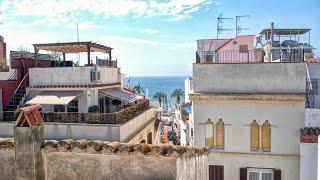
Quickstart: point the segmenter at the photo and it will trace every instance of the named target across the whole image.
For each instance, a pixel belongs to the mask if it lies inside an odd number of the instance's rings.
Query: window
[[[206,55],[206,62],[211,63],[213,62],[213,55]]]
[[[152,132],[149,132],[147,135],[147,142],[148,144],[152,144]]]
[[[264,152],[270,152],[271,146],[271,128],[269,123],[268,120],[265,120],[264,124],[262,125],[261,142],[261,147]]]
[[[250,180],[273,180],[273,174],[274,170],[272,169],[264,169],[252,168],[248,168],[247,171],[248,175],[247,173],[247,179]]]
[[[213,137],[214,131],[214,126],[212,121],[209,117],[205,124],[205,146],[208,147],[213,147],[214,145],[214,135]]]
[[[255,121],[257,120],[253,120],[253,121],[250,125],[250,150],[253,151],[257,151],[260,147],[259,141],[260,137],[259,126],[257,122]]]
[[[248,45],[240,45],[239,48],[239,53],[248,53]]]
[[[216,165],[209,165],[209,180],[224,180],[224,166]]]
[[[53,106],[54,112],[65,112],[65,106],[61,105],[55,105]]]
[[[224,123],[222,119],[220,118],[216,124],[216,145],[217,149],[224,149]]]
[[[73,100],[75,101],[71,101],[68,105],[67,108],[67,112],[78,112],[78,101],[77,100]]]
[[[91,71],[90,74],[91,81],[96,81],[100,80],[100,72],[98,71]]]
[[[97,74],[97,80],[100,80],[100,71],[98,71]]]

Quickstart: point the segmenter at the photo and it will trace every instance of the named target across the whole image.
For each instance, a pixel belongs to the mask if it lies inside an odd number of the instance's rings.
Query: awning
[[[106,96],[123,101],[127,103],[130,103],[143,98],[144,97],[125,91],[124,91],[118,88],[113,88],[109,89],[101,90],[98,92]]]
[[[81,91],[44,91],[27,102],[26,104],[34,104],[51,105],[66,105],[76,97],[82,93]]]

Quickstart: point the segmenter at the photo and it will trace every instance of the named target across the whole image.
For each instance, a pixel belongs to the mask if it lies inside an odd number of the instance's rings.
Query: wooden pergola
[[[99,44],[89,41],[85,42],[73,42],[55,43],[35,44],[33,44],[35,53],[35,62],[37,65],[38,61],[38,54],[39,50],[44,50],[53,52],[62,53],[63,57],[63,63],[65,67],[65,62],[66,60],[65,55],[68,53],[76,53],[87,52],[88,64],[91,64],[90,53],[91,52],[99,52],[109,54],[109,60],[112,60],[112,57],[111,52],[113,48],[103,45]]]

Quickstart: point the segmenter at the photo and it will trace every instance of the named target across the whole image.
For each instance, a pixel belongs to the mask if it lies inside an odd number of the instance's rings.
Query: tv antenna
[[[76,27],[77,29],[77,41],[79,44],[79,30],[78,23]],[[80,64],[80,53],[78,53],[78,64]]]
[[[223,17],[222,18],[223,14],[222,12],[217,19],[218,20],[217,25],[217,39],[219,39],[219,34],[220,34],[224,31],[231,31],[234,29],[229,29],[223,28],[223,24],[224,20],[233,20],[233,18],[227,18]]]
[[[250,19],[250,15],[239,15],[241,16],[236,16],[236,36],[241,33],[241,31],[245,30],[249,30],[251,28],[242,28],[239,24],[239,23],[242,18],[246,18]]]

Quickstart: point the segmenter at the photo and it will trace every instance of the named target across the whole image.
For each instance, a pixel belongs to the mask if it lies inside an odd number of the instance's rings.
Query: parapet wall
[[[155,179],[188,179],[195,180],[208,179],[208,164],[207,149],[202,149],[186,147],[166,145],[156,146],[145,144],[134,144],[114,142],[77,140],[68,139],[60,141],[52,140],[46,141],[41,151],[44,158],[44,168],[46,179],[51,180],[60,179],[67,180],[71,180],[75,179],[80,180],[93,179],[97,180],[101,179],[128,179],[132,180]],[[3,179],[15,179],[15,157],[14,142],[12,138],[0,138],[0,173]]]
[[[272,94],[279,93],[277,94],[296,93],[305,93],[306,85],[306,65],[303,63],[251,63],[249,64],[193,64],[193,89],[195,93],[251,93]]]

